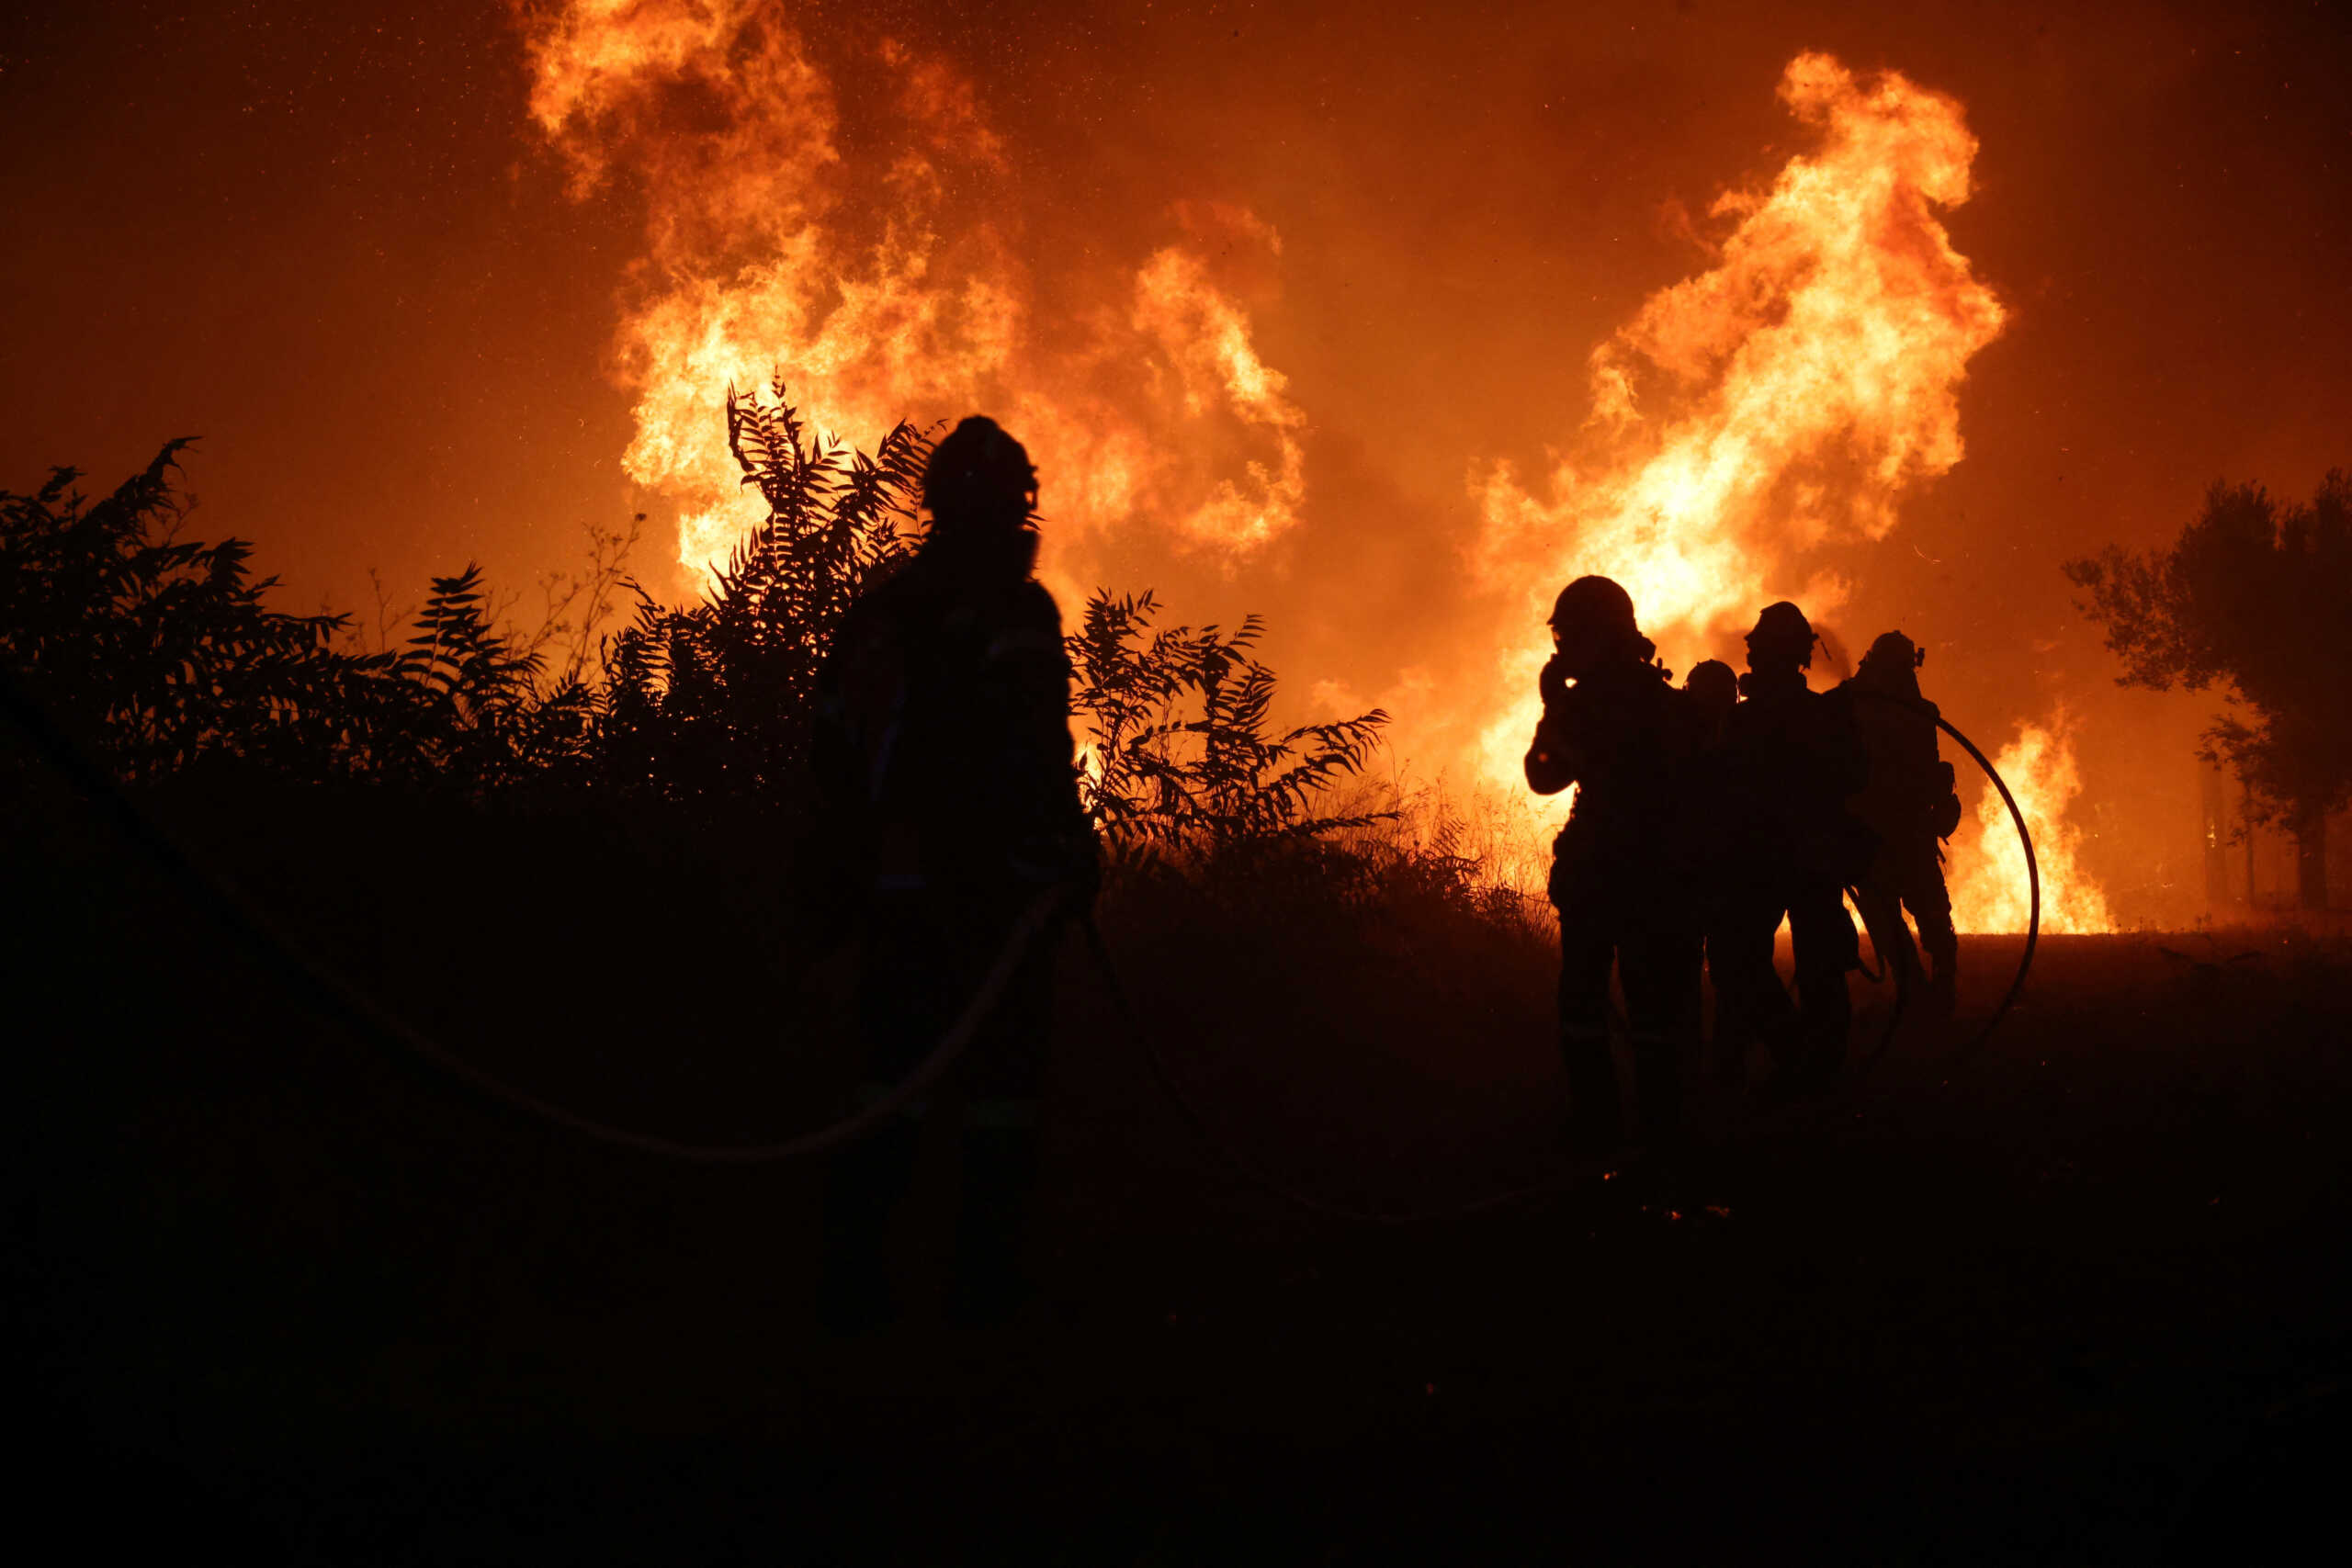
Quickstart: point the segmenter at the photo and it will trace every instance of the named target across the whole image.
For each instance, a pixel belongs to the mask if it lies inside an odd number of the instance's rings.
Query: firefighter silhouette
[[[1878,837],[1877,852],[1856,886],[1857,903],[1876,951],[1905,993],[1920,980],[1920,949],[1930,962],[1925,993],[1929,1005],[1948,1016],[1954,1002],[1957,943],[1939,842],[1956,830],[1962,816],[1953,767],[1939,756],[1936,706],[1922,696],[1917,674],[1925,656],[1901,631],[1890,631],[1872,642],[1853,676],[1837,690],[1846,699],[1869,757],[1869,780],[1851,804],[1855,813]],[[1917,949],[1903,917],[1906,908],[1918,928]]]
[[[1680,1100],[1675,1056],[1698,1030],[1701,952],[1698,912],[1679,835],[1686,818],[1679,803],[1701,738],[1697,706],[1651,660],[1655,649],[1637,628],[1634,605],[1623,587],[1606,578],[1588,575],[1561,591],[1550,619],[1557,649],[1538,678],[1544,711],[1524,764],[1530,787],[1545,795],[1577,785],[1572,814],[1556,839],[1549,891],[1560,919],[1559,1031],[1571,1102],[1570,1135],[1588,1153],[1605,1154],[1619,1144],[1624,1132],[1609,1034],[1611,969],[1625,999],[1642,1133],[1654,1147],[1670,1143],[1679,1130]]]
[[[1851,1014],[1846,975],[1860,964],[1856,933],[1844,907],[1843,890],[1867,869],[1874,840],[1845,804],[1866,782],[1868,760],[1845,703],[1806,686],[1815,633],[1798,607],[1783,601],[1765,608],[1747,639],[1749,670],[1739,681],[1744,698],[1728,716],[1714,761],[1718,881],[1708,948],[1717,1000],[1718,1052],[1743,1072],[1747,1049],[1760,1038],[1775,1061],[1784,1088],[1819,1081],[1843,1062]],[[1798,996],[1792,1005],[1774,967],[1774,939],[1784,917],[1790,928]]]
[[[1041,890],[1059,881],[1091,888],[1096,847],[1079,804],[1069,717],[1069,672],[1056,602],[1035,579],[1036,476],[1023,447],[987,417],[971,417],[937,444],[922,481],[931,526],[913,555],[851,606],[822,671],[813,755],[835,832],[854,845],[866,889],[857,1011],[866,1054],[868,1104],[917,1066],[947,1033],[1005,948],[1009,931]],[[1027,1201],[1036,1175],[1038,1097],[1052,998],[1052,942],[1035,940],[949,1082],[960,1094],[960,1187],[949,1311],[967,1322],[1001,1320],[1026,1293],[1022,1258]],[[828,1172],[824,1313],[837,1328],[863,1327],[892,1314],[886,1247],[892,1216],[910,1187],[926,1100],[841,1152]]]
[[[1718,660],[1706,660],[1694,666],[1685,677],[1684,690],[1690,694],[1696,707],[1704,742],[1711,747],[1720,742],[1730,716],[1739,698],[1737,679],[1730,666]]]
[[[1710,935],[1723,925],[1722,866],[1728,855],[1721,836],[1721,821],[1712,808],[1722,795],[1722,750],[1731,713],[1739,700],[1738,680],[1728,663],[1709,659],[1695,665],[1685,677],[1684,689],[1693,704],[1700,741],[1688,798],[1697,813],[1684,837],[1694,863],[1705,973],[1715,976],[1722,962]],[[1744,1073],[1740,1055],[1724,1050],[1726,1038],[1720,1025],[1716,1032],[1719,1079],[1736,1082]]]

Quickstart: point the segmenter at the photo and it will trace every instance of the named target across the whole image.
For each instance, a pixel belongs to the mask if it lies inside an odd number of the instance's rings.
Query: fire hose
[[[917,1099],[955,1064],[992,1010],[1020,963],[1067,893],[1064,884],[1048,885],[1034,897],[1010,929],[996,958],[959,1016],[926,1057],[886,1093],[849,1116],[788,1140],[748,1145],[696,1144],[614,1126],[551,1102],[488,1072],[387,1010],[353,982],[313,956],[271,916],[220,878],[205,872],[190,851],[130,798],[111,776],[92,761],[9,682],[0,678],[0,705],[52,764],[132,842],[146,852],[191,897],[325,1011],[368,1042],[422,1059],[479,1095],[500,1105],[599,1143],[692,1164],[737,1166],[767,1164],[826,1152],[863,1136]]]
[[[1416,1211],[1384,1211],[1352,1207],[1303,1190],[1276,1178],[1223,1137],[1182,1088],[1156,1043],[1155,1033],[1129,999],[1091,911],[1082,921],[1089,946],[1131,1034],[1136,1039],[1158,1086],[1196,1137],[1247,1182],[1294,1205],[1315,1213],[1363,1224],[1399,1225],[1461,1219],[1566,1190],[1575,1179],[1565,1176],[1506,1190],[1447,1208]],[[2023,813],[1995,766],[1967,737],[1922,703],[1867,690],[1860,694],[1894,703],[1929,717],[1970,754],[1994,785],[2008,809],[2023,851],[2028,870],[2029,925],[2018,969],[1998,1007],[1955,1059],[1966,1057],[1981,1047],[2006,1016],[2025,983],[2037,946],[2041,905],[2038,863]],[[1877,1044],[1860,1067],[1864,1071],[1884,1054],[1902,1018],[1907,995],[1898,972],[1897,1003]]]
[[[739,1166],[772,1163],[826,1152],[862,1136],[910,1104],[950,1068],[967,1048],[1069,889],[1059,883],[1040,889],[1012,924],[991,966],[956,1021],[928,1055],[886,1094],[850,1116],[787,1140],[741,1145],[696,1144],[615,1126],[556,1104],[491,1074],[386,1010],[356,985],[311,955],[268,914],[219,878],[206,874],[179,840],[136,805],[111,776],[82,754],[11,682],[0,679],[0,705],[56,768],[200,904],[328,1011],[365,1038],[418,1056],[485,1099],[595,1142],[686,1163]],[[1148,1026],[1133,1007],[1090,910],[1081,920],[1091,951],[1159,1089],[1196,1136],[1255,1187],[1311,1212],[1361,1223],[1397,1225],[1464,1218],[1564,1190],[1573,1182],[1566,1177],[1513,1188],[1439,1210],[1374,1211],[1329,1200],[1280,1180],[1222,1138],[1176,1080]],[[2022,812],[1993,765],[1966,737],[1937,715],[1935,723],[1968,751],[1994,784],[2011,813],[2028,862],[2030,925],[2018,972],[1999,1006],[1962,1055],[1979,1048],[2009,1010],[2029,973],[2038,937],[2040,901],[2038,868]],[[1883,1053],[1902,1015],[1904,997],[1899,986],[1896,1010],[1867,1066]],[[1913,707],[1906,700],[1871,692],[1871,696]]]
[[[1009,931],[991,966],[956,1020],[926,1057],[886,1093],[854,1114],[791,1139],[751,1145],[697,1144],[616,1126],[563,1107],[492,1074],[389,1011],[356,984],[313,955],[273,917],[223,879],[209,873],[177,836],[153,818],[9,682],[0,677],[0,706],[80,795],[168,874],[175,885],[300,992],[365,1040],[395,1055],[421,1060],[478,1095],[501,1107],[595,1142],[650,1156],[700,1165],[745,1166],[767,1164],[821,1153],[854,1141],[910,1103],[955,1065],[996,1005],[1015,970],[1067,895],[1067,884],[1050,884],[1033,897]],[[1224,1143],[1182,1089],[1129,1001],[1090,910],[1082,921],[1094,956],[1132,1034],[1139,1041],[1159,1088],[1195,1135],[1261,1188],[1314,1212],[1375,1224],[1396,1224],[1481,1212],[1562,1186],[1558,1181],[1503,1193],[1444,1213],[1388,1213],[1334,1203],[1281,1182]]]
[[[2023,813],[2002,777],[1979,748],[1928,704],[1891,694],[1849,685],[1843,689],[1849,694],[1895,705],[1931,720],[1966,751],[1990,781],[2005,805],[2018,835],[2026,865],[2029,897],[2029,922],[2018,967],[2003,998],[1978,1032],[1953,1057],[1963,1060],[1981,1049],[2013,1006],[2027,979],[2037,949],[2041,901],[2037,857]],[[1878,954],[1883,966],[1896,968],[1895,1004],[1879,1040],[1859,1068],[1865,1072],[1887,1053],[1909,1001],[1905,975],[1883,954]],[[1894,914],[1897,922],[1904,919],[1899,907]]]

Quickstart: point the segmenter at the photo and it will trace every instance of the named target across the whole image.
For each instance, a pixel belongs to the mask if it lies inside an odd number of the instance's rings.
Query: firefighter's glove
[[[1556,653],[1544,663],[1538,679],[1539,694],[1546,710],[1552,710],[1565,701],[1571,687],[1571,680],[1562,656]]]

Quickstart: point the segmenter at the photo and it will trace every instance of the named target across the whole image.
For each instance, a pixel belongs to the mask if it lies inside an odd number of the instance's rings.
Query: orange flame
[[[1668,661],[1681,666],[1704,654],[1710,632],[1745,626],[1768,599],[1794,595],[1817,617],[1844,601],[1844,582],[1818,569],[1800,582],[1803,554],[1837,536],[1881,539],[1894,525],[1899,496],[1961,460],[1956,392],[1970,357],[2001,331],[2004,309],[1951,243],[1936,211],[1965,202],[1975,146],[1957,102],[1888,71],[1866,84],[1827,55],[1802,54],[1787,67],[1779,93],[1799,120],[1821,130],[1820,151],[1791,160],[1768,191],[1725,194],[1713,211],[1738,219],[1711,270],[1652,295],[1631,323],[1591,355],[1593,451],[1580,466],[1556,452],[1545,495],[1532,494],[1507,461],[1473,474],[1485,521],[1473,559],[1484,581],[1531,593],[1527,634],[1498,650],[1481,749],[1487,777],[1509,783],[1535,716],[1532,676],[1548,650],[1540,637],[1547,595],[1574,575],[1603,572],[1623,582]]]
[[[1282,238],[1254,212],[1217,202],[1174,203],[1169,213],[1185,237],[1119,260],[1045,262],[1029,238],[1019,150],[954,66],[892,38],[864,45],[854,68],[888,85],[848,100],[782,7],[757,0],[548,0],[526,13],[532,121],[566,161],[576,196],[619,185],[644,204],[645,249],[629,272],[616,361],[636,403],[625,471],[677,510],[681,563],[707,573],[759,516],[724,443],[723,395],[776,375],[827,434],[868,446],[899,418],[933,421],[989,408],[1027,442],[1046,480],[1047,580],[1067,594],[1125,530],[1148,527],[1232,570],[1296,527],[1307,501],[1306,414],[1255,344],[1251,318],[1211,259],[1235,249],[1278,258]],[[1498,460],[1471,469],[1482,522],[1470,556],[1477,581],[1526,604],[1463,703],[1420,705],[1469,716],[1479,772],[1520,798],[1518,758],[1532,722],[1544,603],[1569,576],[1604,570],[1624,581],[1667,658],[1679,668],[1782,594],[1826,619],[1847,587],[1814,553],[1827,543],[1883,538],[1905,495],[1962,459],[1956,394],[1972,356],[2003,330],[2004,308],[1950,242],[1939,214],[1968,200],[1975,145],[1957,102],[1892,72],[1860,78],[1826,54],[1803,54],[1786,67],[1779,95],[1818,141],[1762,189],[1726,194],[1713,209],[1730,225],[1707,270],[1657,293],[1589,360],[1593,409],[1572,453],[1555,452],[1540,483]],[[2037,806],[2056,824],[2064,792]]]
[[[1198,418],[1220,390],[1244,423],[1270,433],[1279,449],[1278,468],[1271,470],[1258,459],[1247,462],[1250,494],[1227,479],[1180,525],[1197,538],[1260,545],[1294,524],[1304,494],[1303,413],[1285,397],[1286,378],[1261,360],[1250,343],[1248,319],[1213,287],[1199,258],[1171,247],[1156,254],[1138,275],[1135,323],[1148,339],[1159,344],[1175,371],[1175,385],[1187,413]]]
[[[1995,758],[1995,766],[2010,789],[2032,835],[2041,884],[2042,931],[2062,934],[2087,934],[2116,930],[2101,887],[2079,867],[2080,833],[2064,820],[2067,807],[2080,792],[2067,716],[2062,709],[2048,728],[2030,724]],[[1955,925],[1965,932],[2023,931],[2029,919],[2029,888],[2023,853],[2006,807],[1988,780],[1977,805],[1978,839],[1973,849],[1954,854],[1951,887]]]
[[[570,0],[526,18],[534,121],[569,161],[575,195],[625,177],[645,201],[647,239],[618,341],[621,377],[636,394],[636,433],[623,461],[632,479],[678,506],[681,562],[700,572],[721,561],[761,509],[741,492],[718,409],[728,387],[760,387],[775,373],[827,434],[869,446],[899,419],[944,420],[984,407],[1002,412],[1046,475],[1049,548],[1067,549],[1148,513],[1171,519],[1187,543],[1243,558],[1295,525],[1305,493],[1304,417],[1252,344],[1250,321],[1195,253],[1179,244],[1160,249],[1128,272],[1129,304],[1079,274],[1041,280],[1017,251],[1022,215],[1011,154],[970,84],[946,63],[885,38],[871,53],[897,91],[857,110],[882,119],[846,138],[834,85],[777,7],[741,0]],[[1251,213],[1222,209],[1238,236],[1279,250],[1278,237]],[[1041,310],[1041,287],[1080,299],[1080,308]]]

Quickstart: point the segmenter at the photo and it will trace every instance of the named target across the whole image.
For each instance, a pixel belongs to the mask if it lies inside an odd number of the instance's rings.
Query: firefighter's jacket
[[[936,533],[895,574],[863,593],[845,617],[820,678],[815,761],[839,830],[861,851],[876,889],[930,888],[956,896],[1018,896],[1021,888],[1089,874],[1095,849],[1078,795],[1069,719],[1069,667],[1055,600],[1031,575],[1035,536],[1024,531],[968,536]]]
[[[1548,701],[1524,763],[1530,786],[1544,795],[1577,785],[1572,813],[1555,840],[1549,892],[1564,915],[1623,931],[1695,931],[1698,918],[1690,849],[1690,821],[1703,718],[1690,694],[1671,686],[1659,668],[1630,659],[1580,681]]]
[[[1888,693],[1860,676],[1842,683],[1832,695],[1849,704],[1853,721],[1868,756],[1868,781],[1850,802],[1852,811],[1879,836],[1883,849],[1924,848],[1956,829],[1960,815],[1953,768],[1939,756],[1936,706],[1913,690]]]
[[[1847,699],[1809,690],[1798,671],[1746,682],[1748,693],[1728,717],[1713,766],[1715,808],[1708,816],[1720,879],[1729,886],[1762,893],[1853,884],[1869,871],[1878,836],[1849,809],[1848,804],[1869,782],[1871,761]]]

